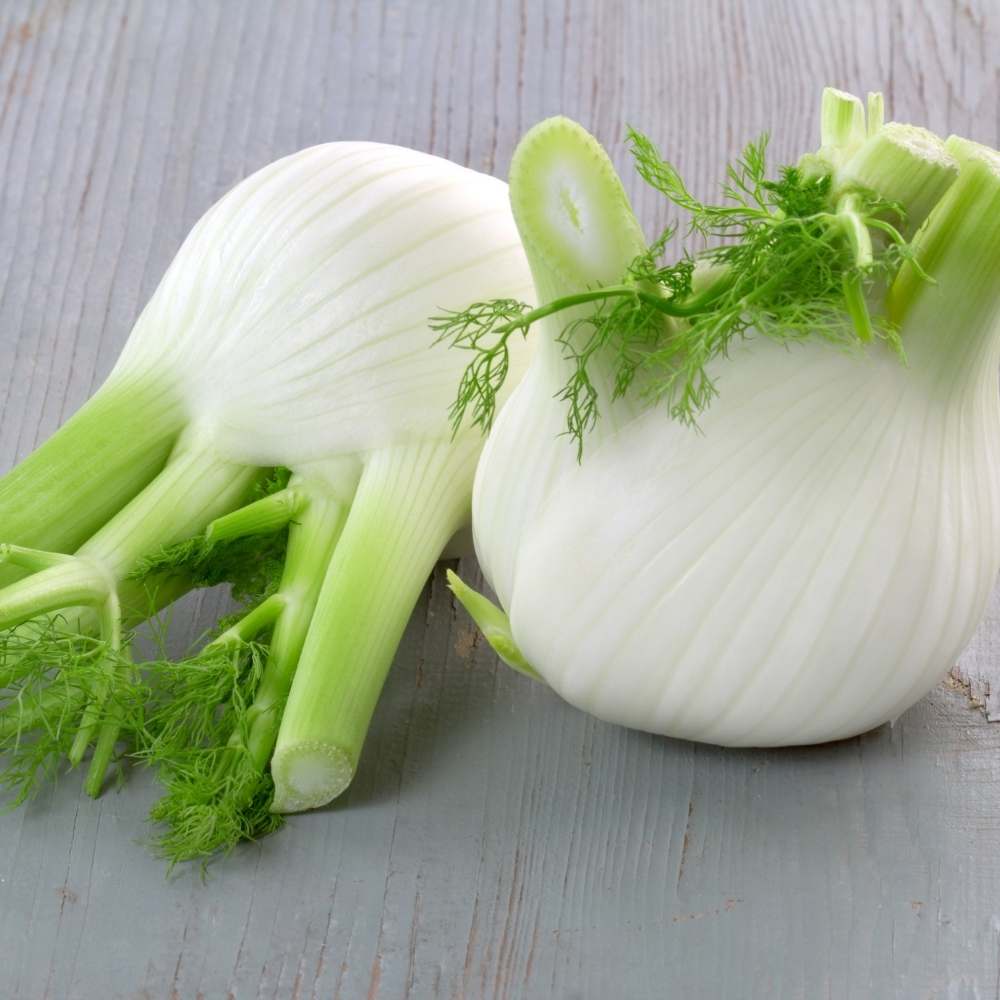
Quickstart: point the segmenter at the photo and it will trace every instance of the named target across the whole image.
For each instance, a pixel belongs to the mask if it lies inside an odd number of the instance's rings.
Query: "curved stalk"
[[[145,487],[164,466],[181,431],[185,417],[182,406],[173,389],[154,380],[129,379],[105,386],[64,425],[0,480],[0,538],[8,543],[71,553]],[[12,581],[24,573],[0,567],[0,584]]]
[[[280,608],[273,618],[273,628],[267,663],[256,696],[248,714],[249,734],[247,745],[256,766],[261,769],[265,768],[276,739],[282,709],[288,696],[314,612],[324,578],[344,526],[347,510],[344,505],[328,497],[314,495],[301,502],[297,522],[290,530],[285,567],[276,600],[280,602]],[[235,627],[237,631],[261,630],[268,627],[265,620],[248,621],[256,612],[252,612]]]
[[[376,703],[404,629],[422,588],[446,543],[467,517],[473,471],[470,457],[478,443],[468,438],[456,444],[429,444],[392,448],[373,454],[367,461],[344,530],[326,574],[281,723],[271,768],[275,789],[272,810],[290,813],[323,805],[341,793],[351,782]]]

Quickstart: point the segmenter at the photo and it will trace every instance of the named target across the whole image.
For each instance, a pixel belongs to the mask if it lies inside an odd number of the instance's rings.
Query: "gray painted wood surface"
[[[986,720],[1000,713],[1000,600],[953,678],[891,727],[839,745],[785,752],[729,752],[627,732],[590,720],[496,663],[434,576],[406,633],[354,787],[337,807],[292,819],[282,834],[217,864],[207,885],[190,869],[169,879],[141,845],[154,787],[144,774],[92,803],[71,776],[24,811],[0,817],[0,996],[24,998],[172,997],[945,998],[1000,998],[1000,728]],[[323,139],[364,138],[404,143],[502,174],[519,132],[555,111],[578,117],[621,155],[623,121],[653,132],[703,193],[741,143],[769,127],[781,158],[814,144],[819,87],[883,88],[893,115],[996,144],[1000,136],[1000,10],[995,0],[765,2],[466,0],[354,2],[4,2],[0,7],[0,470],[27,453],[92,393],[115,359],[133,321],[192,222],[235,181],[272,158]],[[193,636],[222,598],[215,594],[185,602],[175,620]],[[654,201],[629,180],[649,231],[660,221]]]

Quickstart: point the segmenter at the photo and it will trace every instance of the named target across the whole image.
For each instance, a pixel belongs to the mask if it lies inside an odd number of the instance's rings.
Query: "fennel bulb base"
[[[678,424],[656,407],[636,418],[559,476],[525,522],[504,599],[512,636],[524,658],[565,700],[605,720],[671,736],[730,746],[798,745],[846,738],[894,718],[924,695],[956,661],[980,620],[1000,567],[1000,489],[991,471],[1000,465],[995,381],[953,378],[929,392],[913,372],[890,358],[855,358],[807,343],[790,350],[752,340],[718,368],[720,396],[696,431]],[[509,408],[502,414],[478,472],[474,510],[502,493],[520,444],[505,435],[520,428]],[[481,520],[476,541],[484,567],[500,565],[507,538],[485,531]]]

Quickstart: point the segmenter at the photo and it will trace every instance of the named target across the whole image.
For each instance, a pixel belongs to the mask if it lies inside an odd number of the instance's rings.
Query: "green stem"
[[[189,781],[170,786],[169,756],[159,758],[168,765],[168,795],[154,808],[153,817],[168,824],[169,830],[159,841],[161,850],[174,861],[203,857],[233,847],[241,839],[269,832],[279,823],[278,817],[266,810],[272,796],[267,767],[276,740],[281,716],[327,568],[344,524],[347,506],[331,497],[326,483],[295,482],[299,499],[296,518],[290,526],[280,590],[210,645],[218,648],[233,640],[248,642],[265,629],[272,628],[267,659],[251,705],[244,713],[241,706],[227,743],[221,746],[213,739],[205,747],[210,765],[193,787]]]
[[[129,379],[106,384],[77,413],[37,449],[0,480],[0,541],[54,551],[72,552],[152,480],[165,463],[184,422],[183,408],[175,392],[168,386],[149,380]],[[18,569],[0,569],[0,585],[24,575]]]
[[[263,770],[270,757],[276,741],[283,708],[287,700],[326,573],[345,523],[347,508],[339,502],[317,492],[302,505],[298,519],[290,528],[284,569],[279,594],[285,607],[275,622],[264,673],[248,715],[249,734],[247,738],[247,747],[256,766]]]
[[[282,720],[271,768],[275,786],[274,812],[298,811],[322,805],[344,791],[353,776],[374,709],[407,621],[440,552],[468,514],[476,444],[473,439],[455,444],[428,444],[387,449],[369,456],[347,522],[325,577]]]
[[[997,353],[1000,348],[1000,304],[996,292],[1000,282],[1000,156],[995,162],[976,158],[963,163],[958,179],[948,190],[915,239],[916,261],[905,261],[888,294],[888,316],[904,330],[903,344],[911,369],[941,386],[944,392],[959,373],[981,379],[986,391],[995,392]]]
[[[873,261],[873,251],[870,233],[865,222],[861,217],[858,211],[858,199],[856,195],[850,194],[842,197],[838,205],[836,216],[853,254],[855,266],[859,268],[870,267]]]
[[[96,560],[117,580],[129,573],[142,556],[203,532],[210,522],[238,507],[261,474],[260,470],[228,461],[217,455],[211,442],[194,436],[180,442],[167,465],[150,485],[77,550],[76,555]]]
[[[79,764],[97,729],[110,685],[114,680],[114,674],[118,664],[104,657],[101,667],[103,677],[98,683],[91,699],[85,708],[68,755],[69,762],[75,766]],[[121,651],[121,631],[120,608],[116,593],[110,591],[101,609],[100,624],[100,634],[111,654],[116,656]],[[89,794],[98,794],[90,791],[92,780],[98,780],[98,789],[115,743],[112,739],[111,747],[103,749],[100,778],[94,778],[95,767],[91,768],[85,787]],[[117,737],[117,725],[113,736]]]
[[[143,555],[203,531],[210,520],[239,505],[260,471],[220,459],[206,443],[197,441],[182,445],[156,478],[69,558],[37,553],[30,557],[38,566],[49,560],[51,565],[0,590],[0,628],[9,628],[43,613],[102,604]]]
[[[279,491],[214,520],[205,531],[206,540],[217,541],[277,531],[298,515],[306,501],[305,495],[300,491],[290,487]]]
[[[73,720],[86,701],[87,695],[82,689],[68,690],[61,685],[44,689],[27,707],[16,698],[0,712],[0,744],[5,744],[23,734],[29,735],[38,725],[50,724],[53,719]]]
[[[849,272],[844,275],[843,283],[845,304],[859,340],[865,343],[871,342],[875,337],[874,329],[866,300],[862,281],[857,272]]]
[[[120,722],[107,720],[100,725],[84,783],[84,790],[90,797],[95,798],[99,797],[103,789],[107,770],[112,761],[120,730]]]
[[[153,482],[78,550],[75,562],[84,567],[98,566],[105,576],[107,597],[100,630],[114,655],[119,652],[121,621],[117,584],[145,554],[201,532],[213,519],[238,506],[261,472],[219,458],[210,443],[195,437],[181,442],[171,460]],[[100,728],[98,750],[95,754],[85,785],[91,795],[99,792],[119,734],[119,720],[109,720]],[[78,763],[95,734],[112,678],[107,679],[88,706],[69,755],[72,763]],[[0,590],[0,608],[6,595],[31,588],[42,574]],[[117,661],[108,664],[110,672],[117,668]]]
[[[12,628],[40,615],[78,606],[97,606],[107,599],[109,592],[109,580],[99,567],[89,560],[72,558],[68,561],[51,567],[0,590],[0,629]]]
[[[282,594],[276,593],[268,597],[205,647],[205,652],[230,645],[238,645],[252,641],[259,635],[272,627],[286,606],[286,600]]]
[[[497,334],[503,336],[522,330],[547,317],[571,308],[592,302],[631,296],[667,316],[678,318],[692,317],[706,310],[732,283],[732,279],[726,276],[717,280],[705,292],[677,303],[673,298],[665,298],[657,294],[645,291],[633,284],[619,284],[562,296],[524,314],[516,320],[498,327]]]
[[[0,544],[0,564],[8,563],[31,572],[37,572],[65,564],[71,561],[73,557],[65,554],[7,544]]]

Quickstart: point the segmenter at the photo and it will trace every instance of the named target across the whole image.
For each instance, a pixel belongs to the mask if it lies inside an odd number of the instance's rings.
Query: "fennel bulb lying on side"
[[[469,329],[478,339],[480,364],[536,324],[537,351],[528,372],[493,426],[476,475],[473,510],[476,551],[503,610],[453,578],[454,589],[508,663],[541,677],[569,702],[603,719],[671,736],[734,746],[800,744],[849,737],[900,715],[947,672],[975,629],[1000,568],[1000,405],[1000,155],[966,141],[881,121],[881,100],[870,98],[867,127],[860,101],[835,91],[824,94],[822,148],[772,181],[763,176],[763,144],[752,145],[730,172],[724,206],[699,203],[643,136],[631,135],[641,175],[693,216],[694,229],[723,241],[714,249],[660,266],[661,241],[649,253],[611,163],[591,135],[565,118],[542,122],[521,141],[511,169],[510,196],[541,304],[482,303],[436,322],[443,335],[467,346]],[[473,363],[462,382],[455,415],[471,406],[488,427],[496,387]]]
[[[532,285],[502,182],[436,157],[389,145],[346,141],[306,149],[267,166],[231,189],[194,227],[141,315],[110,377],[91,400],[48,441],[0,481],[0,559],[6,585],[0,592],[0,750],[9,756],[3,779],[22,795],[64,754],[76,764],[96,742],[86,789],[96,795],[123,730],[139,743],[140,754],[164,767],[173,797],[157,814],[177,826],[167,853],[180,858],[258,832],[269,811],[323,804],[350,781],[370,714],[410,612],[441,550],[468,519],[473,475],[482,440],[474,428],[453,438],[442,405],[461,369],[461,358],[432,342],[426,318],[443,304],[461,305],[470,294],[530,296]],[[192,585],[248,574],[260,576],[256,606],[191,661],[136,671],[129,667],[126,628]],[[240,540],[287,527],[287,553],[270,551],[271,567],[261,568],[258,543]],[[523,351],[510,364],[515,381],[527,363]],[[273,790],[268,767],[275,745],[278,782]]]

